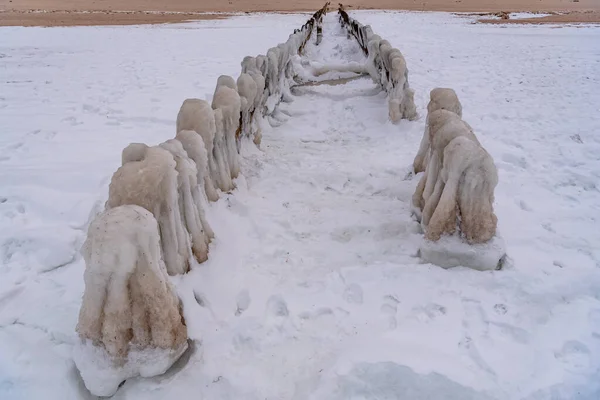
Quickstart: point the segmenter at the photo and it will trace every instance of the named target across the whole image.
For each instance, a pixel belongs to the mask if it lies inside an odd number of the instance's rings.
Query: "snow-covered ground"
[[[551,15],[553,14],[545,13],[540,13],[520,12],[512,12],[508,15],[510,19],[522,19],[537,18],[541,18],[546,17]]]
[[[547,17],[554,14],[547,13],[535,12],[509,12],[509,19],[513,20],[522,19],[540,18]],[[502,19],[499,15],[492,14],[482,13],[485,19]],[[455,13],[458,15],[463,15],[472,16],[474,13]]]
[[[212,205],[208,216],[216,234],[208,262],[175,279],[195,349],[163,377],[127,380],[114,399],[458,399],[597,400],[600,396],[600,86],[600,29],[591,27],[497,26],[471,24],[469,19],[442,13],[352,12],[404,53],[421,118],[414,122],[388,123],[385,97],[368,78],[337,86],[309,86],[295,89],[295,102],[280,106],[290,119],[278,128],[265,127],[262,152],[247,145],[237,191]],[[154,144],[174,136],[176,113],[185,97],[210,98],[219,74],[239,75],[242,56],[264,53],[305,22],[307,15],[262,15],[188,24],[138,27],[0,28],[0,399],[5,400],[93,399],[83,386],[70,358],[82,291],[84,265],[78,252],[90,217],[104,205],[109,179],[119,165],[121,148],[134,140]],[[437,86],[455,88],[463,104],[464,116],[497,163],[500,179],[496,192],[496,210],[510,260],[503,271],[446,270],[420,262],[416,255],[421,235],[408,210],[416,179],[407,176],[422,133],[429,90]],[[309,45],[306,55],[313,60],[339,63],[362,60],[358,47],[340,31],[334,14],[327,16],[322,46]]]

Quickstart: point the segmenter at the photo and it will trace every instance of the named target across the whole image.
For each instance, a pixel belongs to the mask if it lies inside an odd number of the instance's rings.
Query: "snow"
[[[517,12],[511,12],[509,15],[509,19],[523,19],[536,18],[540,18],[547,17],[552,15],[554,14],[547,13],[543,13]]]
[[[485,400],[490,398],[480,394],[471,389],[459,385],[440,374],[433,373],[425,375],[417,374],[408,367],[388,362],[378,363],[359,363],[346,375],[335,379],[336,387],[325,391],[321,391],[313,398],[319,398],[336,400],[357,399],[429,399],[460,400]]]
[[[508,12],[509,19],[512,20],[540,18],[548,17],[552,15],[560,14],[562,13],[555,13],[533,12]],[[472,17],[476,15],[485,19],[498,20],[503,19],[498,15],[490,13],[476,13],[460,12],[456,12],[455,15],[461,16]]]
[[[350,14],[403,52],[421,119],[392,126],[387,117],[386,96],[366,77],[338,85],[303,86],[293,89],[295,101],[278,107],[287,121],[275,128],[263,123],[262,151],[245,142],[237,189],[210,206],[206,216],[215,232],[208,261],[184,276],[172,277],[183,303],[191,344],[180,363],[160,377],[128,379],[113,399],[205,398],[210,399],[363,399],[368,398],[555,399],[588,400],[600,398],[600,205],[600,139],[600,31],[597,27],[499,26],[471,24],[472,19],[441,13],[359,11]],[[154,145],[173,137],[177,112],[184,98],[210,98],[219,75],[239,76],[242,57],[264,53],[304,23],[308,15],[261,14],[187,24],[132,27],[0,28],[0,258],[0,399],[91,399],[74,367],[72,351],[83,286],[83,262],[78,252],[90,219],[104,206],[110,177],[120,164],[121,150],[132,141]],[[504,270],[481,272],[465,268],[443,269],[424,262],[416,256],[423,236],[409,209],[417,179],[408,175],[423,132],[429,91],[435,87],[454,87],[463,106],[463,116],[495,161],[499,172],[495,208],[508,254]],[[310,44],[306,54],[315,62],[335,64],[360,61],[358,46],[346,39],[333,14],[325,18],[322,48]]]

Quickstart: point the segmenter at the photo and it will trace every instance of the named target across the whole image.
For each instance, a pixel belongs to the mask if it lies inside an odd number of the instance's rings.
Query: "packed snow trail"
[[[279,105],[287,121],[275,129],[264,124],[262,151],[245,145],[239,189],[214,204],[208,216],[216,234],[208,262],[175,279],[194,349],[161,378],[128,380],[113,399],[423,399],[551,399],[594,400],[599,397],[600,349],[600,234],[597,228],[600,142],[593,132],[600,130],[599,28],[504,27],[471,25],[469,20],[441,13],[355,12],[354,16],[404,52],[422,119],[393,125],[388,122],[386,97],[367,77],[336,86],[322,85],[296,88],[294,102]],[[219,74],[237,76],[242,56],[260,54],[285,39],[292,27],[304,22],[306,15],[261,15],[189,24],[125,28],[0,29],[0,51],[7,75],[0,94],[0,124],[7,133],[0,138],[1,233],[0,298],[0,399],[90,399],[73,366],[71,353],[83,285],[83,263],[78,253],[89,219],[104,203],[110,177],[119,164],[121,149],[130,142],[158,143],[174,135],[175,115],[184,98],[212,94]],[[422,134],[428,91],[436,86],[455,87],[464,108],[464,116],[495,160],[500,173],[496,209],[510,259],[506,270],[483,273],[459,268],[447,270],[421,263],[416,253],[421,235],[408,210],[416,179],[406,178]],[[323,44],[307,46],[306,58],[324,63],[347,64],[365,59],[354,41],[346,39],[332,13],[325,18]]]

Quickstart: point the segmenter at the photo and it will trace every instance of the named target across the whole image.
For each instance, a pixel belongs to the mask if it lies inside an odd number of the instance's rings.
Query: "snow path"
[[[114,399],[364,399],[368,398],[521,399],[598,399],[600,391],[600,249],[599,210],[600,146],[600,32],[599,28],[505,27],[470,25],[468,19],[437,13],[356,12],[352,15],[404,52],[422,119],[393,126],[388,122],[385,96],[366,78],[343,85],[297,88],[294,102],[279,107],[291,117],[278,128],[265,127],[262,152],[247,145],[237,191],[214,205],[209,217],[217,236],[208,262],[175,280],[184,303],[190,335],[197,349],[171,373],[152,379],[127,381]],[[104,203],[109,178],[119,163],[121,149],[130,141],[157,143],[173,136],[175,114],[184,98],[211,95],[219,74],[238,75],[243,55],[264,53],[306,20],[304,15],[261,15],[182,25],[112,28],[0,29],[0,218],[0,399],[88,399],[69,358],[83,285],[83,264],[77,252],[91,211]],[[464,115],[499,167],[496,209],[511,260],[506,270],[483,273],[464,269],[445,270],[421,263],[415,256],[421,235],[408,210],[416,179],[405,179],[422,134],[428,91],[437,85],[455,87],[463,104]],[[324,62],[361,61],[358,46],[338,30],[335,14],[327,16],[322,46],[308,46],[307,57]]]

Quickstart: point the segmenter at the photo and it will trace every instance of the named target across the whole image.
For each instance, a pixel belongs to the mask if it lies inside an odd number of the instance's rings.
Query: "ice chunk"
[[[480,244],[469,244],[456,235],[450,236],[444,236],[435,242],[424,239],[420,246],[420,257],[426,262],[434,264],[444,268],[450,268],[458,266],[462,266],[482,271],[499,269],[506,254],[505,243],[501,236],[497,234],[490,241]]]
[[[127,379],[138,376],[145,377],[151,377],[163,374],[174,364],[188,347],[188,342],[184,341],[179,347],[173,349],[169,348],[156,348],[130,349],[126,363],[119,366],[114,364],[111,357],[104,348],[94,345],[90,339],[83,339],[73,348],[73,358],[89,391],[96,396],[111,396],[116,392],[120,384]]]

